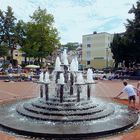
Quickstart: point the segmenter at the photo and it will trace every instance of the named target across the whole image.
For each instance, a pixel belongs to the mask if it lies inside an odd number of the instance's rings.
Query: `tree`
[[[126,29],[125,36],[126,44],[129,50],[129,55],[130,57],[128,58],[132,58],[129,60],[131,60],[130,62],[135,64],[140,63],[140,52],[139,54],[140,50],[140,0],[138,2],[137,0],[136,7],[133,5],[133,6],[129,11],[130,14],[134,14],[134,18],[133,20],[129,20],[128,18],[127,22],[128,22],[126,25]]]
[[[0,45],[4,40],[4,32],[5,34],[4,27],[4,18],[5,18],[3,13],[0,9]]]
[[[2,43],[6,43],[8,47],[10,50],[11,61],[13,58],[13,49],[15,45],[16,41],[15,43],[14,29],[15,27],[15,23],[16,17],[15,19],[14,14],[11,7],[9,6],[8,5],[7,10],[6,12],[2,12],[0,9],[0,24],[1,22],[0,27],[0,32],[1,30],[0,39],[0,44]]]
[[[0,57],[3,57],[5,60],[5,56],[8,56],[8,48],[6,44],[1,44],[0,47]]]
[[[15,37],[15,42],[22,47],[23,47],[26,37],[26,23],[25,23],[21,20],[19,20],[16,24],[14,31]]]
[[[122,45],[123,47],[122,38],[120,34],[114,34],[114,37],[112,43],[110,44],[111,50],[111,51],[113,54],[113,58],[115,61],[115,68],[117,68],[119,63],[123,61],[123,57],[122,59],[123,54]]]
[[[75,42],[70,42],[64,45],[62,45],[62,47],[67,48],[68,48],[68,51],[73,50],[73,51],[77,49],[79,47],[79,43]]]
[[[27,23],[26,39],[24,45],[24,46],[22,49],[26,54],[29,57],[39,58],[38,59],[39,64],[42,60],[44,58],[48,58],[46,57],[54,51],[57,48],[55,47],[60,45],[57,29],[54,27],[53,26],[54,19],[52,15],[47,13],[47,9],[41,10],[39,6],[38,10],[35,11],[31,17],[31,21]]]
[[[114,38],[112,43],[111,44],[111,48],[113,55],[114,60],[115,58],[115,66],[116,68],[119,62],[124,62],[126,68],[127,67],[131,67],[135,64],[140,63],[140,30],[140,0],[139,2],[138,0],[136,8],[133,4],[133,7],[129,10],[129,14],[130,13],[135,15],[133,20],[131,20],[127,19],[127,24],[125,25],[126,27],[126,32],[122,34],[119,35],[119,34],[114,35]]]

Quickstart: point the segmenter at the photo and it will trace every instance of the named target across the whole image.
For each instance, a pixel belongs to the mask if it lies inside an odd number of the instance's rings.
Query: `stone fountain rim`
[[[98,131],[97,128],[98,128],[104,123],[97,125],[97,127],[95,130],[95,124],[91,125],[84,125],[84,129],[83,126],[80,123],[80,125],[75,127],[73,126],[67,125],[63,123],[57,128],[53,127],[49,125],[43,125],[41,126],[42,128],[39,127],[39,129],[38,129],[38,125],[35,126],[35,124],[30,122],[26,122],[24,125],[25,128],[22,127],[21,124],[18,124],[16,118],[14,119],[16,120],[11,119],[7,117],[7,120],[5,120],[5,115],[6,117],[8,112],[4,112],[0,119],[0,126],[5,128],[8,130],[16,132],[17,134],[29,136],[52,138],[58,138],[79,137],[94,137],[103,136],[109,134],[111,134],[122,131],[133,126],[137,121],[138,119],[138,113],[137,115],[134,111],[130,110],[130,114],[129,112],[125,117],[127,116],[128,117],[129,115],[129,119],[133,120],[133,121],[128,123],[125,119],[127,125],[125,125],[120,127],[118,126],[122,123],[117,123],[117,127],[115,128],[114,128],[103,130]],[[81,131],[77,133],[78,132],[73,130],[75,129],[78,129],[81,128]],[[50,130],[48,131],[43,132],[45,127],[45,130],[48,130],[48,127],[50,127]],[[57,129],[60,129],[61,127],[62,131],[63,132],[58,132]],[[111,124],[115,121],[113,119],[112,122],[107,122]],[[29,124],[30,128],[28,127],[26,128],[25,126],[27,125],[28,126]],[[23,100],[29,100],[27,98]],[[12,103],[18,103],[13,101]],[[67,132],[63,130],[68,130]],[[7,105],[8,104],[9,106],[9,103],[5,104]],[[103,125],[106,126],[106,123]],[[121,120],[122,122],[125,120]],[[49,131],[52,130],[54,131]],[[114,101],[113,103],[115,103]],[[80,127],[82,126],[82,128]],[[41,131],[42,129],[43,131]],[[33,128],[35,129],[32,129]]]

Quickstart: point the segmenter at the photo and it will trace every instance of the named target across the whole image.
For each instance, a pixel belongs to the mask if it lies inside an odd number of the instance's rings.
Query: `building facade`
[[[17,60],[17,64],[21,65],[24,60],[25,62],[25,58],[23,57],[23,53],[17,49],[16,49],[14,50],[13,51],[13,59],[16,60]]]
[[[83,64],[87,67],[92,67],[98,69],[104,68],[111,67],[113,66],[113,62],[112,55],[110,48],[110,43],[112,42],[113,38],[113,34],[105,33],[107,32],[103,32],[101,33],[96,33],[85,35],[82,36],[82,64]]]

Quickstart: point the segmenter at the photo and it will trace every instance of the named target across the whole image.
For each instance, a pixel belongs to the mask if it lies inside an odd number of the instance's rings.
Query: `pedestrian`
[[[136,88],[132,85],[127,83],[127,81],[123,81],[124,88],[123,89],[115,98],[117,98],[123,93],[127,93],[128,95],[128,108],[134,107],[132,108],[136,109],[135,105],[136,101],[136,94],[135,90],[139,91],[136,89],[138,88]],[[131,102],[133,101],[133,106],[131,106]]]
[[[139,108],[140,106],[140,81],[138,81],[137,86],[138,92],[137,90],[137,95],[139,98]]]
[[[8,69],[8,75],[9,81],[13,81],[13,69],[12,64],[9,64]]]
[[[22,79],[21,73],[22,69],[22,68],[19,64],[17,67],[17,81],[21,81]]]

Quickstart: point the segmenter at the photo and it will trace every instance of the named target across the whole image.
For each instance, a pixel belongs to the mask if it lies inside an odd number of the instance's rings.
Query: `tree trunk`
[[[11,47],[10,56],[10,61],[13,66],[13,46]]]

